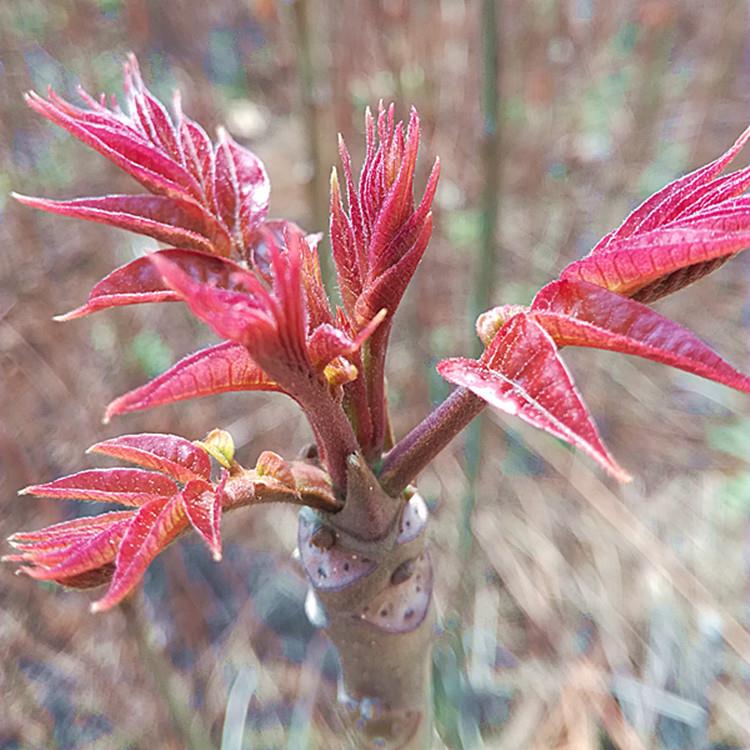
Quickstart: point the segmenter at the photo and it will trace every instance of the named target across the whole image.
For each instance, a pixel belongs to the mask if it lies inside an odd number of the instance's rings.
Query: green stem
[[[298,545],[299,558],[310,585],[305,607],[312,624],[324,628],[339,654],[340,666],[339,698],[350,724],[346,746],[371,750],[427,750],[433,746],[433,728],[430,663],[435,612],[432,595],[433,576],[426,536],[427,508],[419,496],[393,498],[385,494],[361,457],[350,456],[346,503],[342,512],[331,515],[304,510],[300,513]]]
[[[160,698],[164,703],[172,725],[181,742],[187,750],[212,750],[215,746],[207,730],[197,716],[177,696],[170,682],[170,674],[173,670],[171,665],[162,652],[152,646],[149,636],[149,626],[142,613],[139,602],[131,598],[122,602],[121,609],[126,619],[128,631],[135,641],[141,661],[146,671],[152,676]]]
[[[308,199],[314,231],[326,231],[328,227],[327,169],[323,163],[322,120],[319,88],[316,81],[317,73],[313,51],[313,39],[310,29],[310,5],[308,0],[292,0],[291,5],[295,39],[296,63],[302,121],[306,136],[308,156],[312,171],[308,186]],[[322,240],[319,246],[319,252],[322,278],[329,293],[335,288],[335,275],[327,240]]]
[[[500,185],[500,132],[498,120],[499,104],[499,60],[496,0],[483,0],[480,29],[481,43],[481,80],[482,84],[481,111],[482,122],[481,159],[483,170],[483,185],[481,197],[481,230],[470,301],[470,319],[473,323],[489,306],[496,274],[496,250]],[[462,505],[462,519],[460,528],[459,553],[462,563],[466,563],[472,546],[471,521],[475,506],[477,484],[481,463],[483,421],[481,416],[468,427],[465,446],[466,468],[468,487]],[[472,352],[476,357],[481,354],[483,344],[475,338]]]

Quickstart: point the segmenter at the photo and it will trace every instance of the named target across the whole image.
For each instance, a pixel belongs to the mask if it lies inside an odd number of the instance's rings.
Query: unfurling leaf
[[[263,451],[256,462],[255,471],[258,477],[264,478],[269,477],[291,489],[297,491],[296,482],[291,465],[284,460],[281,456],[272,451]]]
[[[346,313],[355,331],[368,323],[379,310],[385,308],[393,315],[426,248],[431,231],[431,206],[436,191],[439,174],[439,160],[435,162],[419,205],[414,204],[413,187],[420,136],[420,123],[416,111],[412,110],[406,131],[402,122],[395,123],[395,111],[392,104],[388,109],[380,108],[376,122],[368,112],[366,117],[367,149],[358,186],[354,184],[350,155],[344,143],[340,141],[339,148],[347,189],[348,215],[344,208],[337,175],[334,169],[331,179],[330,226],[331,244]]]
[[[573,382],[572,378],[559,356],[554,341],[538,323],[524,315],[517,315],[505,324],[480,360],[457,358],[444,360],[438,364],[438,371],[448,381],[466,388],[496,408],[516,416],[580,449],[602,465],[608,472],[621,481],[628,481],[630,477],[613,459],[602,442],[595,425]]]
[[[192,480],[186,483],[181,494],[181,498],[185,514],[193,527],[205,541],[215,560],[218,561],[222,558],[220,524],[222,512],[222,492],[226,477],[226,472],[216,492],[210,483],[202,480]]]
[[[530,308],[517,305],[500,306],[482,314],[477,321],[477,331],[484,344],[488,346],[496,334],[509,319],[518,314],[530,316],[548,332],[558,347],[577,346],[602,349],[638,356],[668,365],[715,381],[744,392],[750,392],[750,379],[736,370],[712,350],[693,333],[642,304],[587,282],[566,279],[552,282],[537,293]]]
[[[88,452],[104,454],[138,465],[165,473],[182,482],[188,482],[195,479],[209,480],[211,468],[209,459],[205,452],[186,439],[177,436],[165,434],[140,434],[122,436],[98,443],[91,447]]]
[[[636,301],[628,299],[586,282],[564,280],[550,283],[537,294],[532,304],[530,313],[552,337],[558,346],[582,346],[604,349],[638,356],[668,365],[715,381],[744,392],[750,392],[750,379],[732,367],[693,333]]]
[[[56,320],[65,321],[85,316],[94,312],[112,307],[153,302],[171,302],[180,300],[180,296],[165,284],[161,275],[151,261],[149,256],[144,256],[128,263],[112,272],[93,287],[85,304],[69,313],[57,316]],[[232,288],[232,276],[238,271],[244,271],[242,267],[226,259],[191,250],[173,248],[159,251],[151,254],[166,258],[174,263],[189,276],[199,281],[210,283],[218,287]]]
[[[488,360],[504,346],[510,330],[523,326],[522,350],[535,325],[549,335],[553,347],[584,346],[630,354],[663,363],[749,393],[750,379],[732,367],[694,334],[643,305],[682,288],[723,265],[728,259],[750,246],[750,197],[737,197],[750,187],[750,166],[722,177],[718,176],[750,138],[749,128],[724,155],[715,161],[667,185],[636,208],[617,229],[606,235],[587,256],[566,266],[559,279],[542,288],[529,307],[506,305],[487,311],[477,321],[477,333],[488,348],[479,362],[453,360],[439,366],[444,376],[477,392],[493,393],[488,383],[494,382],[487,369],[506,378],[505,368],[489,368]],[[562,360],[547,347],[548,369],[551,373]],[[571,379],[560,371],[560,384]],[[590,429],[584,442],[593,446]],[[545,395],[556,392],[551,385]]]
[[[188,525],[181,494],[179,493],[167,499],[155,499],[140,507],[133,518],[119,544],[112,581],[105,595],[91,606],[92,612],[99,612],[111,608],[121,601],[138,585],[147,567]]]
[[[119,469],[96,469],[83,471],[45,484],[29,486],[20,491],[20,494],[28,494],[44,497],[102,502],[113,502],[138,507],[155,496],[170,496],[177,491],[177,486],[172,480],[162,474],[138,469],[121,468]]]
[[[750,127],[740,137],[730,149],[717,160],[671,183],[647,199],[626,218],[622,225],[605,236],[586,257],[569,265],[563,271],[560,278],[587,281],[642,302],[650,302],[672,293],[714,271],[734,255],[750,246],[750,198],[737,198],[750,186],[750,167],[722,177],[717,176],[739,152],[750,138]]]
[[[200,447],[216,460],[221,466],[227,469],[231,469],[234,459],[235,447],[231,434],[227,431],[216,428],[208,433],[201,441],[194,441],[195,445]]]

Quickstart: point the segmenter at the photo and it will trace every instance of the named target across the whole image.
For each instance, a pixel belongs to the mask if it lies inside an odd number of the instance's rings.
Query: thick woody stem
[[[381,487],[391,496],[396,496],[415,479],[422,469],[434,459],[458,433],[462,431],[486,406],[485,402],[466,389],[459,386],[385,455],[378,476]]]
[[[387,749],[426,749],[432,746],[430,659],[434,617],[432,598],[432,570],[425,537],[427,513],[425,504],[418,495],[396,499],[385,494],[361,457],[354,455],[348,462],[347,497],[343,511],[332,515],[305,509],[300,513],[298,547],[299,557],[310,584],[305,610],[313,623],[324,628],[338,651],[341,667],[339,697],[351,720],[351,747]],[[368,525],[357,526],[358,508],[365,506],[386,510],[367,513]]]

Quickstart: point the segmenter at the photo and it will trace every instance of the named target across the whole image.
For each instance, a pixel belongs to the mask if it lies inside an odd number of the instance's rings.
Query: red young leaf
[[[195,281],[174,264],[161,257],[149,256],[165,281],[186,303],[194,314],[213,328],[219,336],[243,344],[260,360],[258,353],[280,348],[277,344],[281,337],[277,315],[280,305],[276,305],[271,296],[258,279],[247,272],[237,276],[244,282],[247,292],[222,289]],[[300,316],[301,334],[295,330],[284,333],[304,336],[304,320]],[[305,364],[304,358],[298,362],[294,346],[292,350],[294,366]],[[298,307],[301,314],[303,309],[301,303]],[[301,297],[301,287],[297,291]]]
[[[110,585],[105,595],[91,606],[92,612],[99,612],[113,607],[125,598],[139,583],[146,569],[156,556],[188,526],[181,494],[178,493],[169,498],[151,500],[138,509],[119,545],[116,560],[116,569]]]
[[[344,211],[338,179],[334,170],[331,182],[331,245],[345,308],[355,329],[369,321],[378,310],[386,308],[390,315],[394,313],[426,247],[431,228],[430,209],[438,182],[439,164],[437,159],[428,180],[423,198],[418,206],[414,206],[413,185],[420,135],[420,124],[416,111],[412,110],[405,136],[403,122],[395,123],[394,109],[392,104],[387,110],[380,108],[376,126],[368,110],[366,121],[367,129],[367,150],[357,191],[352,174],[351,159],[344,143],[340,140],[339,149],[346,180],[349,215]],[[389,284],[384,283],[384,275],[397,267],[400,271],[392,276]]]
[[[716,228],[680,226],[670,226],[610,243],[607,252],[590,255],[567,266],[560,275],[560,279],[576,279],[589,282],[626,296],[631,296],[643,301],[652,301],[690,283],[716,267],[716,262],[725,260],[750,246],[750,211],[747,211],[745,228],[735,231],[724,231],[720,225],[724,220],[718,220]],[[686,269],[692,272],[679,278],[680,282],[675,288],[674,275]]]
[[[8,540],[18,553],[6,556],[2,560],[21,563],[20,571],[34,578],[53,581],[79,588],[95,586],[112,579],[109,591],[93,608],[96,612],[113,606],[131,591],[152,559],[191,524],[205,540],[217,560],[221,556],[220,521],[223,503],[229,504],[224,489],[228,476],[225,471],[215,489],[210,482],[210,462],[207,454],[199,447],[174,435],[144,434],[124,436],[97,444],[92,450],[138,463],[172,475],[185,484],[182,490],[170,479],[162,474],[138,469],[111,469],[82,472],[47,484],[27,488],[26,492],[47,496],[118,502],[135,507],[93,517],[72,519],[40,530],[15,534]]]
[[[155,498],[171,496],[178,491],[177,485],[170,479],[162,474],[138,469],[119,468],[117,469],[92,469],[61,478],[45,484],[29,486],[21,490],[20,494],[30,494],[44,497],[118,503],[125,505],[139,507]]]
[[[630,214],[620,227],[606,235],[586,257],[569,265],[561,274],[561,278],[587,281],[642,302],[650,302],[678,290],[720,267],[732,256],[750,246],[750,201],[736,197],[750,187],[750,167],[722,177],[717,176],[738,153],[750,138],[749,128],[725,154],[713,162],[675,181],[653,195]]]
[[[199,479],[206,480],[210,479],[211,467],[210,460],[207,453],[199,447],[182,437],[166,434],[138,434],[122,436],[98,443],[91,447],[88,452],[103,454],[122,459],[128,462],[165,473],[181,482],[188,482]]]
[[[66,314],[57,316],[56,320],[68,320],[81,317],[97,311],[111,307],[151,302],[171,302],[180,300],[179,295],[166,285],[161,275],[151,261],[152,256],[164,257],[174,263],[191,278],[225,288],[232,288],[234,274],[240,271],[244,272],[241,266],[223,258],[195,251],[175,248],[162,250],[136,259],[116,269],[94,286],[86,304]]]
[[[597,243],[592,253],[606,252],[613,241],[649,231],[678,217],[680,213],[684,213],[711,190],[714,179],[734,158],[741,150],[750,138],[750,127],[741,135],[729,150],[716,160],[696,170],[673,181],[648,198],[630,214],[618,228],[609,233]]]
[[[253,390],[280,391],[280,387],[265,374],[252,359],[244,346],[229,341],[192,354],[181,360],[160,376],[116,399],[107,408],[104,421],[109,421],[112,416],[155,407],[187,399],[198,398],[231,391],[249,391]]]
[[[254,274],[244,271],[233,274],[234,290],[223,289],[193,280],[177,266],[160,256],[152,256],[152,260],[168,285],[182,297],[196,316],[208,323],[219,335],[245,346],[264,371],[290,394],[297,397],[297,388],[307,388],[311,376],[320,376],[331,362],[342,356],[349,356],[356,352],[381,321],[385,313],[381,312],[361,327],[359,335],[354,338],[327,321],[331,320],[317,265],[310,257],[316,252],[301,235],[288,228],[286,235],[286,248],[280,249],[271,236],[265,236],[270,258],[269,277],[270,289]],[[311,323],[324,320],[311,331]]]
[[[113,522],[126,519],[132,517],[133,510],[107,512],[98,516],[77,518],[59,523],[33,532],[17,532],[7,539],[14,548],[24,551],[39,553],[63,549],[96,533],[111,526]]]
[[[580,281],[564,280],[550,283],[536,295],[529,313],[552,337],[558,346],[585,346],[636,355],[672,366],[746,392],[750,392],[750,379],[737,371],[691,332],[640,303],[615,294],[595,285]]]
[[[151,192],[160,195],[197,201],[201,188],[190,174],[170,157],[163,153],[159,147],[155,147],[130,125],[125,115],[103,108],[96,119],[88,118],[86,111],[69,105],[50,90],[48,102],[33,91],[26,95],[27,104],[38,113],[66,130],[81,141],[103,155],[133,177]]]
[[[237,144],[222,127],[219,131],[219,141],[216,148],[213,175],[214,180],[213,191],[219,214],[226,226],[231,228],[235,245],[245,251],[250,247],[253,234],[266,216],[270,191],[270,186],[263,164],[255,155]]]
[[[210,253],[213,249],[213,243],[210,237],[214,232],[207,226],[209,218],[193,203],[179,199],[160,196],[142,195],[111,195],[93,198],[84,198],[62,201],[29,197],[14,193],[13,197],[26,205],[60,215],[103,223],[154,238],[158,241]]]
[[[258,458],[256,462],[255,471],[259,477],[265,478],[269,477],[290,488],[295,491],[297,488],[296,481],[292,464],[283,459],[280,455],[272,451],[263,451]]]
[[[241,258],[249,257],[253,233],[266,216],[269,193],[269,182],[263,165],[253,154],[240,146],[221,130],[215,147],[201,127],[182,114],[178,96],[175,101],[176,121],[172,121],[166,109],[144,86],[135,58],[131,56],[125,67],[125,89],[129,113],[125,113],[116,106],[111,109],[81,91],[88,108],[74,107],[50,90],[48,101],[31,92],[26,100],[33,109],[103,155],[133,177],[155,196],[112,196],[63,202],[21,198],[24,202],[49,211],[110,224],[172,243],[225,256],[233,254]]]
[[[20,569],[30,577],[40,580],[50,580],[55,581],[78,575],[89,570],[96,569],[115,560],[117,549],[134,516],[134,512],[130,511],[127,518],[108,518],[111,514],[104,514],[98,518],[109,522],[98,529],[92,529],[88,536],[72,540],[66,547],[45,551],[32,550],[17,556],[10,556],[4,559],[28,563]]]
[[[315,328],[311,333],[308,340],[309,354],[314,367],[324,366],[341,356],[351,355],[358,352],[367,339],[371,336],[386,317],[387,311],[383,309],[374,316],[368,325],[364,327],[356,337],[352,338],[340,328],[324,323]]]
[[[222,511],[222,498],[223,486],[228,475],[225,471],[216,492],[210,483],[202,480],[190,480],[184,487],[181,495],[184,511],[190,523],[207,544],[215,560],[220,561],[222,556],[220,526]]]
[[[517,315],[504,325],[479,361],[460,358],[444,360],[438,364],[438,371],[448,381],[466,388],[493,406],[554,435],[579,448],[602,465],[608,472],[621,481],[629,480],[628,474],[618,466],[605,447],[563,361],[559,358],[556,345],[543,328],[531,318],[524,315]]]

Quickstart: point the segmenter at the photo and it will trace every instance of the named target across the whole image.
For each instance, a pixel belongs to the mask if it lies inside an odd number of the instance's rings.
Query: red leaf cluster
[[[111,307],[147,302],[185,301],[193,313],[227,341],[186,358],[153,381],[113,401],[105,417],[189,398],[236,390],[269,390],[289,393],[306,411],[338,487],[344,485],[344,457],[358,446],[341,405],[344,388],[364,375],[360,349],[385,318],[382,300],[396,307],[392,292],[400,282],[387,274],[390,262],[399,279],[416,264],[429,236],[429,217],[426,204],[414,211],[410,194],[419,130],[414,116],[405,141],[399,125],[381,118],[379,134],[389,142],[388,154],[377,151],[380,168],[370,168],[369,188],[362,205],[368,216],[380,210],[378,202],[390,204],[381,227],[365,225],[377,248],[362,304],[355,310],[332,310],[321,279],[316,237],[307,237],[289,221],[266,221],[269,185],[262,162],[222,131],[214,144],[199,125],[183,114],[178,96],[175,100],[175,120],[143,84],[134,56],[125,65],[126,113],[102,96],[98,101],[81,91],[86,108],[74,107],[51,91],[47,100],[32,93],[26,97],[31,107],[110,159],[150,191],[150,195],[116,195],[60,201],[15,196],[28,205],[68,216],[98,221],[145,234],[176,247],[156,251],[116,269],[94,287],[84,305],[58,318],[68,320]],[[399,229],[392,221],[406,219],[412,213],[411,226],[394,242],[386,228]],[[364,384],[358,384],[346,397],[348,402],[363,403]],[[368,137],[374,150],[372,123]]]
[[[211,464],[208,453],[201,447],[179,436],[160,434],[124,435],[96,444],[88,451],[127,461],[142,468],[120,468],[87,470],[46,483],[25,488],[21,493],[53,498],[122,504],[126,509],[66,521],[36,531],[16,533],[8,540],[18,553],[6,556],[2,560],[20,563],[19,571],[33,578],[53,581],[69,587],[88,588],[109,583],[107,593],[92,605],[92,611],[104,611],[114,606],[132,592],[155,557],[179,536],[192,528],[200,535],[217,561],[221,559],[221,520],[224,512],[250,504],[284,502],[310,506],[329,511],[340,509],[326,473],[311,465],[286,461],[272,452],[262,453],[254,470],[245,470],[233,465],[231,474],[222,469],[218,482],[211,482]]]
[[[124,468],[87,470],[45,484],[26,487],[21,493],[54,498],[115,503],[126,506],[128,510],[108,512],[97,516],[78,518],[33,532],[19,532],[8,540],[19,552],[3,559],[22,563],[20,571],[36,579],[52,580],[67,586],[89,587],[110,581],[106,594],[91,606],[93,611],[106,610],[117,604],[135,588],[151,561],[178,536],[191,527],[199,533],[217,560],[221,558],[220,524],[226,471],[216,486],[210,481],[211,465],[207,452],[184,439],[173,435],[144,434],[123,436],[96,444],[89,451],[118,458],[145,468]]]
[[[54,213],[108,224],[152,237],[162,242],[207,253],[245,258],[250,251],[255,231],[266,217],[270,186],[264,167],[256,156],[240,146],[222,129],[215,144],[198,124],[183,114],[178,94],[174,98],[175,120],[143,84],[135,57],[131,55],[125,66],[125,90],[128,112],[123,112],[115,100],[109,108],[104,94],[98,101],[81,89],[80,94],[88,107],[84,109],[68,103],[50,89],[47,100],[30,91],[26,100],[33,109],[103,155],[145,187],[153,195],[117,195],[61,201],[15,196],[22,202]]]
[[[359,444],[367,456],[378,457],[388,431],[384,379],[387,342],[394,313],[426,249],[432,230],[431,208],[439,176],[439,160],[435,161],[420,202],[414,203],[414,181],[420,136],[420,124],[416,111],[412,110],[408,125],[395,121],[394,105],[384,108],[381,103],[376,121],[368,109],[366,115],[366,153],[358,183],[354,182],[350,154],[341,138],[339,148],[345,178],[348,213],[344,210],[337,172],[333,170],[331,182],[330,221],[331,245],[348,325],[354,330],[361,330],[379,310],[387,309],[388,318],[374,335],[370,344],[366,378],[352,385],[347,394],[348,407],[356,416]]]
[[[50,91],[48,100],[29,93],[29,106],[114,162],[149,192],[60,201],[15,196],[24,203],[54,213],[101,222],[141,233],[171,245],[120,267],[96,284],[84,305],[59,318],[77,318],[107,308],[146,302],[182,301],[225,341],[184,358],[162,375],[110,403],[106,417],[181,400],[230,391],[261,390],[285,392],[299,403],[310,421],[325,471],[310,463],[289,461],[264,451],[253,470],[243,470],[233,459],[233,449],[212,452],[229,471],[213,484],[209,456],[200,446],[171,435],[129,435],[97,444],[91,450],[136,464],[138,469],[89,470],[24,490],[42,496],[120,503],[125,509],[12,536],[18,553],[10,556],[30,576],[81,588],[110,581],[109,589],[93,608],[108,609],[133,590],[154,557],[182,532],[195,528],[217,559],[221,553],[220,521],[223,511],[252,503],[280,501],[339,511],[345,491],[347,455],[360,451],[373,466],[390,446],[385,390],[385,358],[393,316],[429,242],[440,162],[435,162],[419,202],[413,194],[420,135],[419,118],[413,110],[407,124],[396,122],[393,105],[366,116],[366,154],[356,182],[349,152],[340,141],[346,198],[334,170],[331,181],[330,236],[343,307],[332,307],[322,281],[315,236],[307,236],[292,222],[266,219],[269,185],[262,162],[221,130],[214,144],[198,124],[184,116],[177,96],[174,119],[144,85],[133,56],[125,67],[126,114],[116,103],[82,94],[86,108],[75,107]],[[647,199],[583,258],[568,265],[559,277],[539,291],[529,307],[499,306],[479,317],[478,331],[487,348],[478,360],[455,358],[438,363],[440,374],[491,404],[580,448],[621,481],[629,477],[610,455],[559,353],[563,346],[594,347],[648,358],[750,393],[750,379],[738,372],[692,333],[645,305],[710,273],[750,244],[750,168],[720,175],[750,137],[748,129],[721,158],[677,180]],[[441,429],[429,416],[427,431]]]
[[[750,138],[749,128],[724,155],[711,163],[667,185],[634,210],[619,227],[605,236],[584,259],[569,264],[558,278],[538,292],[530,307],[502,306],[484,313],[477,322],[477,330],[487,348],[479,361],[456,358],[438,363],[439,372],[449,381],[465,387],[493,405],[563,439],[588,453],[619,480],[628,477],[609,455],[558,351],[562,346],[584,346],[620,352],[657,361],[750,393],[750,378],[738,372],[694,334],[644,305],[671,293],[704,276],[750,245],[750,198],[741,195],[750,185],[750,167],[723,176],[719,175]]]

